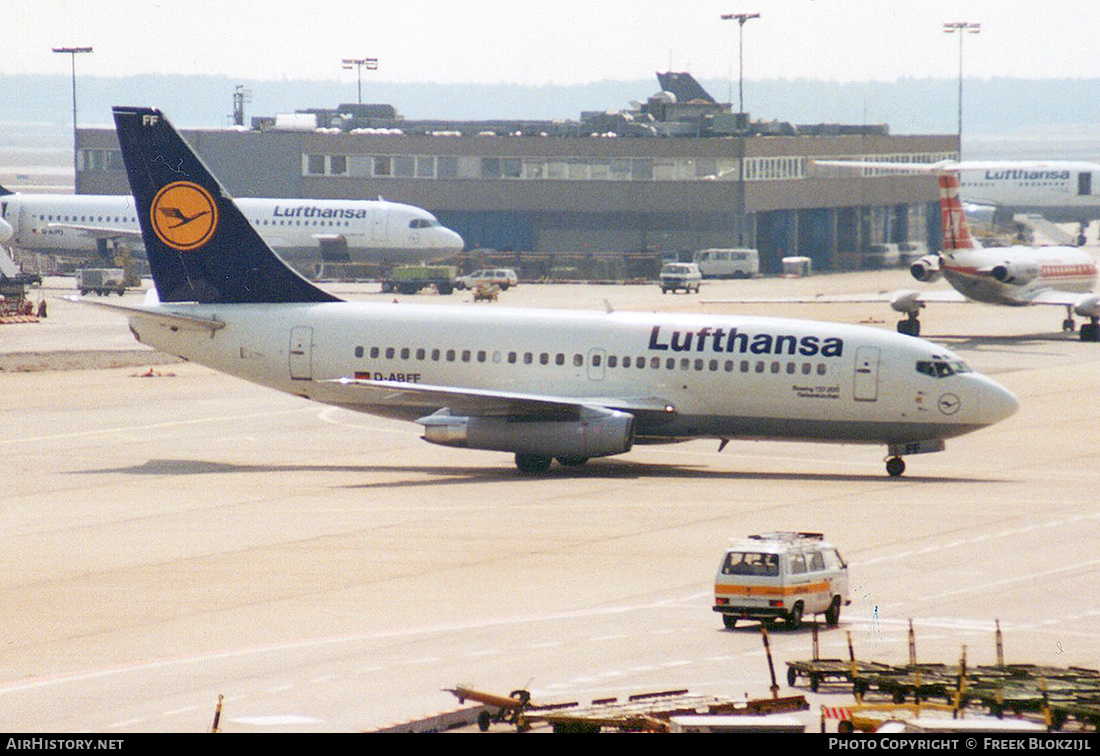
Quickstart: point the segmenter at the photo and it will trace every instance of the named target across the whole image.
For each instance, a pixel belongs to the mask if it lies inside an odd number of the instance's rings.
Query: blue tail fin
[[[268,247],[212,174],[163,115],[156,109],[116,107],[113,111],[123,158],[138,212],[145,247],[160,302],[243,303],[320,302],[341,301],[318,288],[290,268]]]

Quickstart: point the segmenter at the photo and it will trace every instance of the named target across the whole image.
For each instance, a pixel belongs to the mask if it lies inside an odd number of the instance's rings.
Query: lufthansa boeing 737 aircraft
[[[166,352],[269,387],[351,410],[416,421],[428,443],[512,453],[522,472],[543,472],[555,458],[565,466],[629,451],[635,443],[668,443],[696,438],[819,441],[885,445],[889,449],[888,473],[901,475],[904,455],[943,450],[945,439],[977,430],[1012,415],[1018,400],[997,383],[972,371],[952,352],[925,341],[867,327],[786,319],[346,302],[318,288],[287,267],[264,243],[252,225],[158,109],[115,107],[114,116],[159,301],[135,307],[99,304],[125,311],[136,339]]]
[[[284,258],[295,264],[336,263],[420,263],[448,258],[461,251],[465,243],[459,234],[441,225],[434,215],[421,208],[382,200],[339,200],[240,198],[237,205],[262,238]],[[84,195],[12,193],[0,186],[0,244],[30,252],[89,258],[97,252],[106,258],[109,246],[125,241],[141,247],[142,234],[131,195]],[[186,223],[188,219],[177,217],[177,222]]]

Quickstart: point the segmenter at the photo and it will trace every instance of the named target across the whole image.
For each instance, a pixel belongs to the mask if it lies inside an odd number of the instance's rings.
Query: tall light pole
[[[946,34],[959,33],[959,47],[958,102],[958,131],[960,160],[962,156],[962,132],[963,110],[963,40],[965,34],[980,34],[980,23],[956,22],[944,22],[942,31]]]
[[[348,58],[342,59],[342,68],[348,70],[354,68],[357,70],[358,88],[358,103],[362,105],[361,80],[361,72],[364,67],[368,70],[376,70],[378,67],[378,58]]]
[[[745,23],[752,19],[761,17],[759,13],[741,13],[737,14],[721,14],[721,20],[738,21],[739,41],[738,47],[739,57],[739,93],[738,130],[739,140],[738,171],[738,246],[745,246],[746,207],[745,194],[745,155],[746,151],[745,134],[747,127],[747,116],[743,127],[739,121],[744,115],[743,90],[743,31]]]
[[[51,49],[55,53],[61,53],[70,54],[71,58],[72,80],[73,136],[73,155],[74,177],[74,192],[76,189],[77,165],[78,146],[77,139],[77,107],[76,90],[75,67],[75,58],[77,54],[88,53],[94,52],[92,47],[57,47]]]
[[[739,113],[744,113],[743,98],[743,30],[745,23],[749,20],[760,17],[760,13],[740,13],[738,14],[725,14],[721,15],[721,20],[730,20],[737,21],[739,26]]]

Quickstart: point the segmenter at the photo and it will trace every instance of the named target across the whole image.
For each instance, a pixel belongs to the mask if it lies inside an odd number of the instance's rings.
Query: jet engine
[[[1016,285],[1025,285],[1039,276],[1041,267],[1033,263],[1006,263],[994,266],[990,271],[990,275],[996,280],[1002,283]]]
[[[918,281],[929,283],[936,281],[943,275],[940,266],[941,261],[939,256],[933,255],[926,255],[913,262],[910,267],[910,273]]]
[[[1085,317],[1096,318],[1100,317],[1100,295],[1094,294],[1081,299],[1074,307],[1075,314]]]
[[[0,243],[6,243],[12,239],[14,235],[14,228],[2,218],[0,218]]]
[[[423,439],[429,442],[447,446],[581,459],[625,453],[632,448],[634,433],[634,416],[620,411],[583,407],[575,419],[552,420],[496,417],[473,417],[452,415],[445,409],[416,421],[424,427]]]

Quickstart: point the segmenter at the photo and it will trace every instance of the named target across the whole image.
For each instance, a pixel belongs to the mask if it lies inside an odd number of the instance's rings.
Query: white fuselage
[[[1100,164],[1068,161],[1018,162],[1005,161],[1002,165],[991,164],[982,168],[960,171],[960,189],[962,195],[969,204],[994,206],[1008,213],[1036,213],[1054,222],[1082,222],[1100,219]]]
[[[1092,291],[1097,279],[1097,264],[1092,254],[1083,248],[1071,247],[1017,247],[1000,248],[977,248],[945,254],[941,266],[944,277],[953,287],[967,298],[984,303],[1015,306],[1033,304],[1036,294],[1049,290],[1084,294]],[[1001,280],[989,274],[999,267],[1004,271],[1006,280]]]
[[[339,302],[318,304],[248,305],[150,305],[149,316],[131,313],[131,326],[140,342],[266,386],[354,410],[414,420],[439,410],[442,402],[428,395],[420,403],[393,403],[338,379],[345,378],[588,399],[608,407],[657,397],[675,411],[637,414],[637,440],[668,441],[697,437],[790,439],[896,444],[955,436],[995,422],[1016,410],[1016,399],[994,382],[976,373],[929,369],[932,363],[962,365],[946,350],[924,341],[868,327],[781,319],[633,313],[606,313]],[[155,312],[177,313],[224,322],[219,330],[176,328],[157,320]]]
[[[457,233],[441,225],[431,213],[413,206],[385,201],[239,198],[235,203],[264,240],[285,259],[294,263],[346,262],[417,263],[447,258],[462,250],[464,241]],[[58,195],[17,193],[0,196],[0,216],[12,229],[12,237],[5,244],[31,252],[86,257],[96,252],[98,240],[132,242],[132,246],[141,247],[141,231],[131,195]]]

